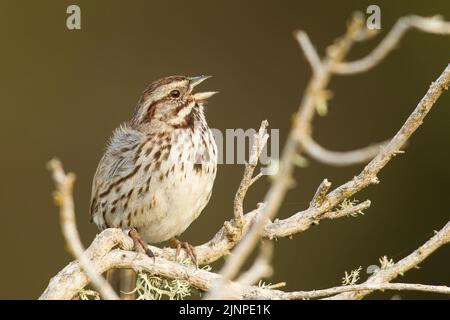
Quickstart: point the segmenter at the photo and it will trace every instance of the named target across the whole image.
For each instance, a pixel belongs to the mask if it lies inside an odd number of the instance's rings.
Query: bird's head
[[[149,85],[143,93],[140,99],[131,123],[135,126],[145,125],[154,121],[161,122],[174,127],[182,127],[191,116],[194,111],[200,111],[209,98],[218,92],[206,92],[194,93],[194,88],[202,82],[211,77],[209,76],[198,76],[194,77],[178,76],[170,76],[156,81]]]

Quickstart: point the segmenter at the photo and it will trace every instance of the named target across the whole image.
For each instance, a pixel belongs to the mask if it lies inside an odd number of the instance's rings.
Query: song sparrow
[[[175,237],[181,234],[199,215],[209,201],[216,174],[217,160],[217,147],[204,115],[205,101],[217,92],[193,93],[194,87],[208,78],[208,76],[190,77],[172,76],[155,81],[146,88],[138,103],[131,120],[116,129],[99,164],[93,180],[91,207],[91,220],[101,229],[112,227],[121,228],[131,236],[137,245],[141,245],[146,251],[148,255],[153,256],[146,243],[156,243],[172,239],[177,246],[177,255],[182,245],[195,260],[195,254],[188,243],[179,242]]]

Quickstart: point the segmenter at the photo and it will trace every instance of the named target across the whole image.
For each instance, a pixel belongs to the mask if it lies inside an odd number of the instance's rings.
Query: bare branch
[[[394,283],[382,283],[384,284],[374,285],[366,284],[343,286],[332,288],[319,290],[309,291],[301,291],[286,293],[284,299],[296,300],[301,299],[310,299],[323,297],[330,296],[335,294],[344,293],[348,293],[350,294],[355,291],[367,290],[376,291],[392,290],[395,291],[415,291],[430,292],[444,294],[450,294],[450,287],[418,284]]]
[[[304,152],[311,157],[316,160],[320,162],[328,165],[337,166],[348,166],[367,162],[374,158],[378,153],[381,147],[389,141],[386,141],[382,143],[371,145],[360,149],[342,152],[328,150],[323,147],[313,140],[312,136],[306,135],[301,142]]]
[[[409,255],[393,265],[385,269],[381,269],[369,278],[363,285],[368,285],[377,286],[386,284],[400,275],[402,275],[409,270],[417,266],[430,255],[440,247],[450,242],[450,221],[445,226],[423,245]],[[337,295],[330,299],[360,299],[369,294],[374,290],[370,289],[369,290],[359,291]]]
[[[326,179],[325,178],[319,186],[310,204],[311,207],[318,207],[322,205],[327,194],[331,186],[331,182],[330,182]]]
[[[236,281],[244,285],[252,285],[259,281],[260,279],[269,277],[273,274],[273,269],[271,263],[273,252],[273,243],[266,241],[262,242],[260,252],[258,256],[251,267],[247,271],[240,275]]]
[[[263,149],[267,142],[269,136],[266,131],[268,124],[267,120],[264,120],[261,124],[260,128],[257,134],[254,135],[254,141],[251,152],[249,157],[249,161],[245,167],[244,174],[234,199],[234,215],[236,223],[239,229],[242,229],[243,223],[243,202],[246,194],[251,185],[259,179],[262,175],[261,173],[254,177],[253,176],[254,171],[258,164],[259,158]]]
[[[272,223],[266,227],[266,236],[273,237],[288,236],[298,232],[304,231],[305,227],[309,227],[308,222],[314,221],[316,217],[325,212],[331,211],[334,207],[346,198],[350,197],[361,190],[372,184],[378,183],[377,174],[393,157],[402,147],[413,133],[422,123],[425,117],[444,90],[448,88],[450,81],[450,63],[437,80],[433,82],[428,91],[419,103],[415,109],[398,132],[390,142],[380,150],[379,154],[363,169],[361,173],[350,181],[342,185],[331,192],[327,195],[326,200],[319,208],[310,208],[305,211],[300,212],[286,219]]]
[[[263,176],[263,173],[261,172],[259,173],[251,179],[250,183],[250,187],[251,186]]]
[[[144,271],[150,274],[155,274],[166,278],[183,280],[200,290],[207,291],[222,278],[219,274],[159,258],[155,261],[144,254],[118,249],[110,250],[117,246],[128,248],[132,247],[132,241],[119,229],[107,229],[98,235],[86,252],[86,256],[90,258],[90,262],[100,273],[114,268],[131,268],[137,272]],[[244,285],[238,282],[227,281],[223,290],[231,294],[230,298],[241,299],[308,299],[324,297],[344,292],[366,290],[411,290],[450,294],[450,288],[443,286],[433,286],[412,284],[376,283],[367,283],[359,285],[339,287],[321,290],[286,292],[274,289],[280,285],[263,287]],[[89,278],[83,270],[78,262],[74,261],[67,266],[51,279],[49,285],[39,299],[73,299],[89,282]],[[430,245],[435,249],[444,244],[443,240],[438,243],[434,242]]]
[[[320,145],[311,137],[310,128],[316,106],[326,102],[325,89],[332,73],[349,74],[366,71],[373,67],[384,59],[390,51],[394,49],[407,30],[415,28],[424,32],[435,34],[450,34],[450,23],[443,21],[441,17],[426,18],[418,16],[409,16],[400,18],[382,42],[366,57],[360,60],[348,63],[341,61],[344,57],[354,42],[364,40],[368,37],[361,37],[364,32],[364,25],[359,21],[360,17],[355,16],[345,36],[328,50],[328,55],[322,62],[307,35],[302,31],[297,32],[296,37],[315,73],[307,91],[312,99],[305,99],[300,109],[300,119],[304,119],[298,126],[298,133],[297,138],[305,153],[317,161],[334,166],[344,166],[367,162],[377,154],[379,149],[385,142],[380,144],[346,152],[339,152],[328,150]]]
[[[110,228],[105,230],[98,235],[86,252],[86,257],[90,258],[90,263],[95,269],[102,273],[108,270],[121,268],[132,269],[137,272],[144,271],[150,274],[172,279],[177,279],[187,281],[193,286],[200,290],[205,291],[209,290],[212,286],[220,277],[219,275],[190,265],[185,265],[164,259],[158,258],[155,260],[142,253],[129,251],[133,245],[132,240],[128,237],[119,229]],[[50,282],[49,285],[39,299],[45,300],[52,299],[72,299],[89,283],[90,278],[83,270],[78,261],[73,261],[56,275]],[[227,292],[233,293],[232,298],[256,297],[260,295],[272,295],[272,289],[266,289],[253,286],[249,286],[234,282],[230,282],[226,284]],[[127,250],[117,249],[112,249],[117,246],[125,248]]]
[[[298,31],[294,34],[298,42],[303,50],[304,54],[311,66],[314,73],[317,74],[321,72],[322,70],[322,63],[320,58],[316,50],[312,44],[310,39],[308,35],[303,31]]]
[[[333,72],[339,74],[352,74],[364,72],[374,67],[382,61],[391,51],[395,49],[401,39],[408,30],[413,28],[428,33],[446,35],[450,34],[450,23],[442,20],[441,16],[427,17],[416,16],[414,15],[400,18],[392,28],[385,38],[380,43],[369,55],[359,60],[352,62],[342,62],[334,64],[333,68]]]
[[[69,249],[74,256],[79,261],[91,280],[93,285],[103,298],[110,300],[118,300],[119,298],[106,280],[100,275],[98,271],[91,263],[89,258],[84,253],[84,249],[79,237],[79,235],[76,227],[74,205],[72,194],[73,185],[75,180],[75,175],[71,173],[66,175],[59,160],[53,159],[48,165],[53,174],[53,178],[55,182],[57,190],[54,195],[55,201],[60,207],[60,218],[62,231]]]
[[[330,220],[338,218],[345,217],[360,213],[365,210],[369,208],[371,204],[371,200],[367,200],[361,203],[344,209],[328,212],[323,214],[323,218],[330,219]]]

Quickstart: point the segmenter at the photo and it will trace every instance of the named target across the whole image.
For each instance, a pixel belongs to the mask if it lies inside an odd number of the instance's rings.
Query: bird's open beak
[[[201,76],[190,77],[189,79],[192,87],[196,87],[199,84],[208,79],[212,77],[212,76],[205,75],[201,75]]]
[[[193,94],[192,96],[196,101],[201,102],[205,101],[214,95],[218,93],[217,91],[212,91],[208,92],[202,92]],[[194,88],[201,83],[206,80],[212,77],[203,75],[202,76],[198,76],[189,78],[191,87]]]

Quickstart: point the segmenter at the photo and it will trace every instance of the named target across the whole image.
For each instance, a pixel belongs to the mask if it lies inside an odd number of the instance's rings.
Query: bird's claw
[[[183,242],[173,237],[170,241],[172,244],[176,249],[175,257],[175,261],[177,261],[182,247],[185,250],[187,254],[191,259],[195,266],[198,266],[197,257],[194,246],[187,242]]]
[[[148,257],[155,259],[155,255],[154,254],[149,247],[147,243],[143,240],[142,239],[136,229],[132,229],[129,231],[129,235],[133,240],[134,244],[134,248],[136,251],[140,249],[142,249]]]

